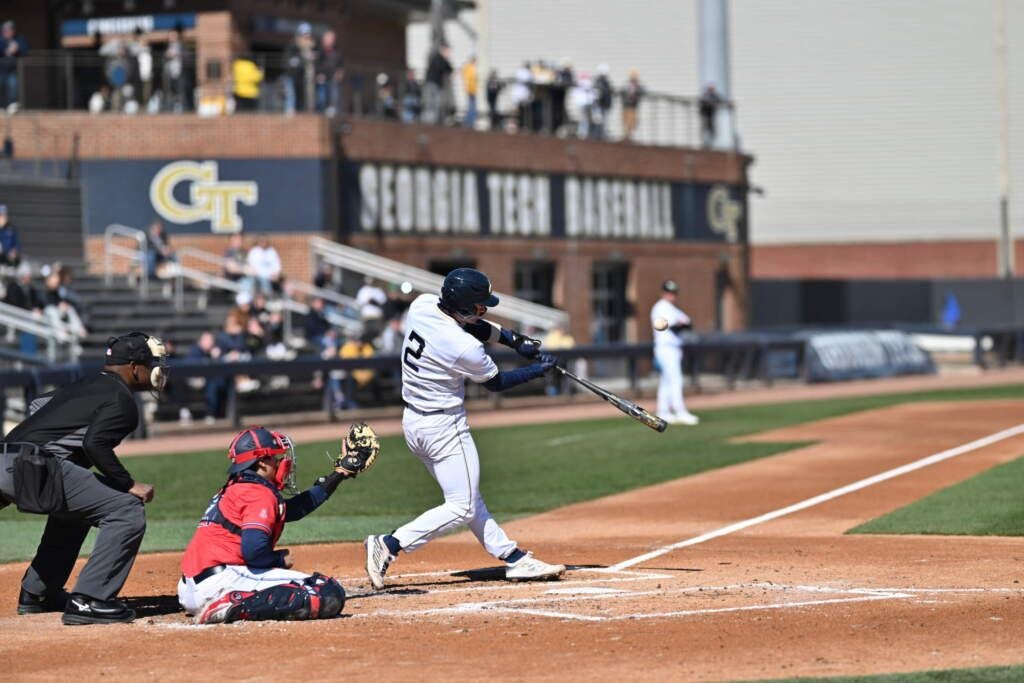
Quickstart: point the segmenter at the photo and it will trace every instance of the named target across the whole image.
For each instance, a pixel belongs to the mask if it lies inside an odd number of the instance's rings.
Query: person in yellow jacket
[[[470,128],[474,128],[477,115],[477,105],[476,101],[478,89],[477,66],[476,55],[471,55],[462,67],[461,73],[467,105],[464,121],[465,127]]]
[[[233,63],[233,94],[236,111],[254,111],[258,109],[260,90],[260,85],[263,80],[264,74],[255,63],[248,59],[242,58],[236,58]]]

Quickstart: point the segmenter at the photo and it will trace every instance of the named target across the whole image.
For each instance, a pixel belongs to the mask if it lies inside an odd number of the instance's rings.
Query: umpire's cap
[[[440,301],[443,306],[457,313],[464,315],[475,315],[475,305],[482,305],[489,308],[498,305],[499,299],[493,294],[490,280],[483,272],[470,268],[459,268],[452,271],[445,277],[441,290]]]
[[[675,293],[679,292],[679,287],[677,283],[673,280],[670,279],[665,281],[662,285],[662,290],[666,292]]]
[[[135,331],[118,337],[112,337],[108,339],[105,357],[105,363],[112,366],[123,365],[133,362],[150,367],[156,361],[150,341],[150,336],[144,333]]]

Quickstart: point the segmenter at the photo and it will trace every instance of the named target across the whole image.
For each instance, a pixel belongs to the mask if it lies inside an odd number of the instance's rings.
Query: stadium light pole
[[[1006,0],[995,0],[995,21],[996,81],[1000,121],[998,186],[999,196],[1000,233],[998,247],[998,268],[1000,277],[1007,279],[1013,278],[1015,273],[1015,246],[1010,224],[1009,209],[1010,181],[1008,91],[1006,55]]]

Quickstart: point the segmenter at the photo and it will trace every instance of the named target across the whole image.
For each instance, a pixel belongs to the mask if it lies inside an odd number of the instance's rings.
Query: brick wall
[[[207,118],[169,114],[138,116],[49,112],[45,113],[20,113],[9,120],[17,158],[69,159],[72,155],[74,134],[79,138],[78,154],[80,159],[215,158],[325,158],[331,155],[328,120],[321,116],[300,114],[290,117],[275,115],[247,115]]]
[[[751,277],[757,279],[778,278],[831,279],[856,278],[965,278],[997,276],[997,250],[995,240],[989,241],[951,241],[896,243],[775,245],[756,245],[751,248]],[[1024,274],[1024,241],[1015,244],[1017,275]]]
[[[701,150],[573,140],[526,134],[514,135],[498,132],[470,132],[454,128],[364,120],[355,120],[341,140],[343,155],[356,160],[385,161],[395,163],[428,164],[555,173],[572,173],[703,182],[721,182],[736,185],[745,185],[745,167],[753,159],[742,155]]]
[[[354,246],[425,269],[435,260],[456,259],[474,261],[476,267],[488,274],[497,292],[514,292],[514,264],[520,260],[554,261],[556,272],[553,303],[569,312],[572,335],[581,343],[590,340],[592,293],[591,274],[594,263],[605,261],[626,262],[630,264],[628,298],[635,306],[635,315],[627,327],[627,338],[633,340],[650,340],[651,331],[647,321],[650,307],[659,296],[661,283],[667,279],[675,279],[681,286],[680,306],[689,313],[699,329],[712,329],[716,321],[715,275],[722,263],[739,264],[740,255],[738,247],[726,245],[600,241],[580,241],[495,239],[487,241],[429,237],[380,238],[358,234],[351,239]],[[743,327],[743,316],[736,309],[726,313],[733,330]]]

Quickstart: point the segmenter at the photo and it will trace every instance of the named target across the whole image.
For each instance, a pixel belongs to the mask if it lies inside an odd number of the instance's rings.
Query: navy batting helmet
[[[459,268],[450,272],[445,278],[441,288],[440,301],[442,306],[451,311],[463,316],[469,316],[478,315],[477,306],[495,307],[500,301],[492,292],[491,282],[485,274],[472,268]]]

